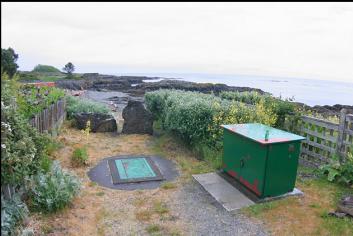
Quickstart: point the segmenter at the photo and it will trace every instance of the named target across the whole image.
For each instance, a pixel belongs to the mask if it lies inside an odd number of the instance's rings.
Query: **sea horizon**
[[[138,76],[155,77],[169,79],[174,79],[200,83],[221,83],[230,86],[246,87],[257,88],[270,93],[276,97],[289,98],[294,99],[294,101],[304,103],[311,106],[320,105],[320,106],[327,105],[331,106],[336,104],[347,105],[353,105],[353,82],[337,81],[302,78],[271,76],[247,75],[214,74],[194,73],[185,73],[147,72],[146,73],[140,72],[134,73],[127,72],[123,73],[113,73],[113,75],[120,76]]]

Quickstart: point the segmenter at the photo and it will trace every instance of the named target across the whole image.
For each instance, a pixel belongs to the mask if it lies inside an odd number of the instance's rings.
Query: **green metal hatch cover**
[[[143,157],[135,156],[137,157],[121,158],[117,158],[108,160],[108,164],[110,169],[110,171],[112,178],[113,184],[126,183],[132,183],[157,180],[162,180],[164,179],[161,173],[158,168],[150,157]]]

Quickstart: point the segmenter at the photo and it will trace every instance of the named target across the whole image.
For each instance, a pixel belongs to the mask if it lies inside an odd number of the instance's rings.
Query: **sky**
[[[353,3],[157,3],[6,3],[1,2],[1,48],[13,47],[19,55],[19,70],[31,70],[36,64],[46,64],[55,66],[60,69],[69,61],[75,64],[77,72],[122,73],[151,73],[155,72],[172,73],[238,74],[249,75],[292,77],[353,82]]]

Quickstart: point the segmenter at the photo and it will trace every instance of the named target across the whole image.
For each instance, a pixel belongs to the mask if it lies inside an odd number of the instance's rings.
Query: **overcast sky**
[[[353,3],[1,3],[2,16],[1,41],[2,48],[13,47],[20,57],[18,62],[21,70],[30,70],[37,64],[47,64],[62,68],[69,60],[75,64],[78,72],[122,73],[127,72],[164,72],[187,73],[240,74],[295,77],[347,81],[353,82]]]

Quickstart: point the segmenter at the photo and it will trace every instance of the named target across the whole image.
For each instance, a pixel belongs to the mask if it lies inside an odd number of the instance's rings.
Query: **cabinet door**
[[[295,142],[281,143],[274,144],[269,147],[268,162],[267,166],[266,175],[265,191],[264,193],[266,197],[271,196],[277,196],[292,191],[295,185],[299,153],[300,155],[300,141]]]
[[[262,196],[264,187],[264,182],[265,170],[267,154],[267,146],[258,143],[248,139],[243,138],[241,144],[240,155],[241,157],[239,162],[241,170],[239,179],[242,184],[252,191],[258,196]]]
[[[224,137],[224,150],[223,167],[226,172],[230,175],[234,177],[246,187],[257,195],[261,197],[263,191],[264,179],[265,167],[266,161],[267,147],[242,136],[230,132],[225,130]]]
[[[241,145],[237,135],[225,129],[224,132],[223,152],[223,156],[222,163],[223,170],[233,177],[235,178],[239,178],[240,170],[240,166],[239,162],[241,157],[240,154]]]

